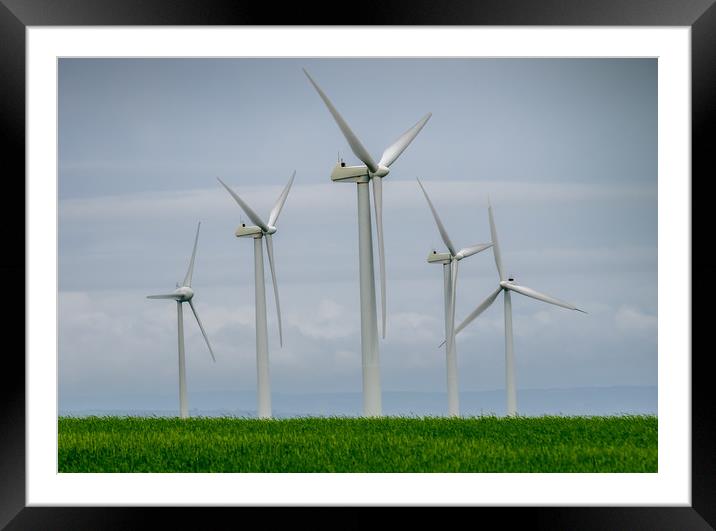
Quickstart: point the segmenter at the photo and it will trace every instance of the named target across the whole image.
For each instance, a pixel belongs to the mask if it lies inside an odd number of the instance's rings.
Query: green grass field
[[[190,419],[118,417],[59,418],[59,472],[657,472],[657,416],[616,416],[612,417],[519,417],[515,418],[477,417],[459,419],[391,417],[375,419],[353,418],[301,418],[278,420],[227,418],[194,418]]]

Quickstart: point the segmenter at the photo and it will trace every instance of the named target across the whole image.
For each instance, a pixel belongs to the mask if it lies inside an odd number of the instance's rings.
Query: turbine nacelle
[[[436,250],[432,250],[429,254],[427,258],[427,263],[436,263],[445,265],[451,262],[452,257],[449,253],[443,252],[439,252]]]
[[[248,226],[245,224],[243,224],[235,230],[235,237],[248,237],[259,238],[263,236],[263,232],[261,228],[257,226]]]
[[[367,183],[370,179],[369,172],[367,166],[346,166],[343,162],[335,166],[331,174],[331,180],[335,182]]]
[[[277,228],[274,226],[268,226],[268,230],[264,231],[261,227],[255,226],[248,226],[245,224],[243,224],[235,230],[235,237],[246,237],[250,236],[254,238],[261,238],[264,234],[271,235],[277,232]]]
[[[388,175],[390,169],[384,165],[378,165],[378,170],[374,173],[370,172],[369,168],[364,165],[352,166],[348,166],[343,162],[341,162],[335,166],[331,174],[331,180],[335,182],[340,182],[363,183],[369,182],[371,178],[376,177],[382,178]]]

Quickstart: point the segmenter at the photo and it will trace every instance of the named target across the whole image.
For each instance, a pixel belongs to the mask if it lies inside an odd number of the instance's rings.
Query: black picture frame
[[[5,253],[0,268],[4,284],[3,321],[7,339],[11,330],[25,329],[25,313],[19,310],[17,301],[24,300],[24,287],[16,279],[25,278],[25,235],[19,229],[18,197],[25,197],[25,30],[27,26],[140,25],[387,25],[618,26],[683,26],[691,28],[692,106],[692,239],[694,252],[703,249],[708,224],[696,215],[696,203],[710,200],[703,183],[708,182],[716,111],[716,8],[713,0],[497,0],[468,1],[388,0],[363,2],[362,9],[340,7],[330,10],[324,4],[286,3],[279,5],[218,0],[0,0],[0,111],[2,143],[4,207],[1,211]],[[9,531],[33,529],[76,530],[154,529],[159,528],[221,529],[250,523],[259,508],[25,507],[25,376],[24,347],[4,349],[0,404],[0,527]],[[688,507],[540,507],[454,508],[452,518],[466,516],[480,525],[497,518],[502,528],[523,527],[539,529],[628,529],[671,530],[712,529],[716,527],[716,418],[712,410],[710,358],[712,354],[708,349],[698,350],[692,334],[692,352],[670,353],[692,356],[692,504]],[[290,518],[293,526],[325,524],[326,528],[375,526],[375,514],[380,508],[322,508],[318,515],[310,508],[271,508],[271,518]],[[714,267],[710,259],[694,264],[692,255],[692,278],[710,278]],[[692,329],[704,333],[708,313],[692,310]],[[413,508],[400,519],[424,521],[424,508]],[[684,289],[691,290],[691,279],[683,279]]]

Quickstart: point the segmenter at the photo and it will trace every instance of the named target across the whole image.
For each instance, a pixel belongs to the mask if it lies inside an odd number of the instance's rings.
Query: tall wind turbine
[[[185,356],[183,322],[183,310],[182,303],[188,302],[205,340],[212,358],[215,362],[214,354],[207,335],[205,331],[192,301],[194,294],[192,287],[192,280],[199,233],[201,223],[199,222],[197,228],[194,245],[188,269],[181,286],[177,282],[177,287],[171,294],[151,295],[146,298],[152,299],[168,299],[175,300],[177,304],[178,334],[179,383],[180,413],[181,418],[188,418],[188,410],[186,382]]]
[[[244,222],[235,232],[236,237],[250,237],[254,239],[255,297],[257,375],[258,413],[258,418],[271,418],[271,399],[269,369],[267,320],[263,256],[261,239],[265,239],[272,279],[278,320],[280,344],[282,347],[282,328],[278,289],[276,280],[273,251],[272,236],[277,230],[275,225],[288,195],[295,176],[295,170],[282,191],[269,215],[268,222],[264,222],[239,196],[220,179],[217,179],[231,195],[255,225],[247,227]]]
[[[341,161],[332,171],[331,180],[337,182],[350,182],[357,183],[357,201],[359,236],[359,263],[361,318],[361,338],[363,377],[363,407],[365,416],[378,416],[382,413],[376,303],[370,206],[369,181],[373,183],[373,190],[380,268],[382,323],[382,335],[385,339],[386,323],[386,294],[385,263],[382,218],[382,180],[390,171],[390,167],[417,135],[431,117],[431,113],[427,114],[386,149],[377,164],[326,95],[305,69],[302,69],[327,107],[357,158],[365,165],[347,166]]]
[[[427,259],[428,263],[442,264],[444,277],[445,330],[446,344],[447,383],[448,399],[448,411],[450,416],[459,416],[459,401],[457,359],[455,340],[455,304],[458,269],[458,261],[478,253],[491,247],[493,243],[483,243],[470,246],[457,251],[450,238],[420,179],[416,179],[427,201],[442,239],[448,249],[447,253],[434,251],[429,254]]]
[[[570,303],[565,302],[527,287],[515,284],[512,277],[506,277],[499,246],[493,215],[492,205],[488,203],[488,211],[493,247],[493,253],[499,277],[499,287],[492,293],[471,313],[459,324],[454,333],[457,334],[461,331],[490,306],[502,291],[504,295],[505,348],[506,374],[507,413],[510,417],[517,414],[517,403],[515,379],[512,321],[511,292],[515,292],[537,300],[572,310],[587,313]]]

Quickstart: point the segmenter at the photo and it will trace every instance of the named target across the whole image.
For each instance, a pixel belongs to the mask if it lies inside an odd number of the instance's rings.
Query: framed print
[[[714,421],[709,411],[707,355],[694,344],[690,330],[705,318],[690,301],[693,279],[708,279],[709,269],[693,268],[691,242],[702,243],[706,228],[694,213],[694,203],[707,194],[694,194],[694,184],[705,181],[708,161],[707,139],[713,127],[716,64],[716,9],[711,2],[542,2],[539,7],[523,1],[451,4],[448,10],[427,2],[385,2],[345,24],[334,19],[317,24],[311,6],[300,12],[283,11],[280,15],[253,4],[182,2],[43,2],[40,1],[1,0],[3,128],[6,131],[6,159],[16,163],[8,181],[20,188],[12,197],[25,196],[25,236],[20,244],[18,212],[9,208],[4,211],[9,243],[4,272],[7,280],[6,302],[20,297],[19,278],[25,278],[25,357],[8,355],[1,426],[4,426],[3,451],[0,458],[0,526],[10,529],[53,527],[53,529],[149,528],[156,517],[165,525],[174,520],[180,528],[214,520],[217,513],[231,521],[233,512],[260,506],[314,520],[302,506],[325,507],[329,522],[333,513],[352,511],[357,522],[369,522],[375,506],[411,506],[418,517],[422,506],[465,508],[517,525],[527,519],[531,528],[605,528],[708,529],[716,525],[716,513],[710,500],[715,498]],[[134,189],[129,179],[123,182],[117,169],[100,168],[91,157],[82,158],[82,151],[98,151],[95,161],[104,156],[103,144],[123,141],[122,119],[155,111],[164,104],[163,118],[171,124],[173,109],[202,86],[232,81],[219,73],[228,61],[249,74],[266,72],[265,64],[271,63],[274,86],[288,87],[283,72],[297,73],[306,97],[298,106],[322,113],[326,128],[336,134],[334,118],[348,144],[335,144],[350,151],[333,155],[333,180],[349,179],[358,183],[358,208],[361,209],[361,166],[353,166],[354,154],[370,169],[373,202],[382,201],[373,176],[386,174],[403,150],[417,161],[397,185],[386,179],[386,222],[396,219],[391,207],[411,221],[412,201],[420,200],[421,213],[427,212],[426,197],[439,231],[430,216],[420,230],[432,231],[426,246],[444,243],[454,253],[436,211],[443,211],[449,200],[468,202],[488,199],[470,195],[460,182],[432,205],[437,181],[431,181],[430,163],[420,152],[421,138],[432,139],[446,155],[441,171],[460,172],[466,166],[448,162],[458,150],[450,142],[438,140],[461,133],[464,138],[479,128],[475,122],[454,125],[454,132],[433,118],[415,101],[414,119],[395,108],[389,118],[398,124],[385,129],[408,127],[410,120],[420,120],[397,141],[409,137],[399,148],[387,148],[380,163],[375,163],[326,95],[336,99],[336,106],[346,101],[334,95],[336,85],[359,95],[361,85],[384,80],[395,71],[427,95],[442,82],[450,86],[454,101],[462,101],[457,84],[450,84],[468,71],[460,61],[482,61],[479,67],[507,79],[507,84],[488,90],[494,109],[505,87],[527,87],[531,79],[519,73],[541,64],[569,64],[571,78],[559,77],[562,67],[553,67],[553,82],[542,85],[533,78],[532,95],[559,93],[561,85],[580,79],[574,92],[596,105],[591,113],[583,113],[568,96],[557,103],[560,109],[572,109],[567,125],[552,116],[551,128],[580,126],[595,150],[608,149],[620,140],[600,137],[599,104],[601,109],[622,117],[620,133],[626,142],[638,137],[635,150],[652,162],[646,171],[629,157],[628,150],[613,151],[621,164],[636,175],[643,171],[654,177],[647,187],[623,186],[633,175],[613,177],[614,189],[607,190],[603,182],[570,183],[547,190],[535,186],[522,193],[537,199],[562,194],[565,198],[583,197],[586,191],[600,196],[603,203],[625,205],[630,212],[623,230],[641,235],[653,244],[649,249],[619,248],[629,254],[630,263],[650,263],[642,285],[637,275],[615,280],[623,289],[645,290],[658,284],[658,315],[656,310],[656,293],[646,294],[644,300],[654,300],[653,312],[627,304],[616,307],[613,324],[617,332],[641,334],[656,343],[658,334],[658,375],[656,360],[624,367],[625,374],[643,371],[652,374],[658,395],[658,469],[646,473],[527,474],[213,474],[200,468],[199,473],[108,474],[93,473],[72,474],[57,464],[58,410],[73,413],[72,401],[58,391],[66,377],[58,364],[48,363],[47,351],[62,351],[62,307],[87,308],[84,318],[71,326],[89,326],[114,331],[117,356],[132,349],[121,341],[138,330],[137,320],[124,328],[109,323],[112,314],[92,314],[92,301],[81,297],[59,299],[58,285],[122,284],[121,268],[135,267],[160,283],[161,275],[153,272],[154,265],[131,264],[112,252],[113,237],[126,238],[128,233],[108,237],[106,243],[95,248],[104,253],[94,264],[119,263],[119,269],[82,265],[77,259],[85,249],[82,239],[100,238],[106,216],[114,216],[113,223],[127,225],[135,221],[135,234],[154,230],[155,239],[165,239],[169,247],[185,246],[184,240],[166,228],[160,230],[158,213],[145,199],[130,200]],[[163,151],[167,158],[176,157],[188,173],[182,174],[180,166],[171,167],[177,179],[189,181],[188,172],[204,171],[193,165],[192,153],[217,154],[220,149],[235,150],[239,158],[215,163],[211,177],[221,177],[220,184],[201,200],[212,205],[216,195],[237,211],[225,214],[241,223],[235,235],[255,238],[255,281],[244,253],[240,266],[248,279],[244,291],[261,293],[269,300],[268,332],[281,323],[273,318],[274,294],[268,286],[259,290],[264,278],[272,277],[275,290],[274,255],[270,254],[263,276],[260,271],[261,238],[268,250],[284,201],[286,212],[281,221],[299,223],[301,235],[326,221],[311,224],[311,205],[336,214],[355,208],[351,201],[336,207],[326,200],[320,184],[311,184],[316,199],[306,199],[307,186],[298,180],[315,170],[312,166],[287,167],[280,186],[270,194],[284,190],[266,223],[236,193],[243,193],[232,179],[242,168],[228,169],[254,152],[263,160],[279,160],[280,146],[289,145],[287,130],[272,138],[267,129],[255,128],[242,147],[232,148],[230,139],[239,129],[213,130],[214,141]],[[305,351],[284,350],[286,372],[303,370],[298,360],[322,342],[336,341],[331,360],[360,375],[360,365],[352,365],[350,348],[340,349],[345,336],[360,337],[364,343],[379,333],[345,323],[359,323],[358,313],[340,307],[332,298],[299,308],[283,300],[285,338],[300,329]],[[185,321],[188,351],[207,349],[213,358],[217,345],[236,340],[214,324],[205,328],[200,322],[216,323],[218,313],[202,302],[182,309],[184,300],[191,303],[194,255],[213,279],[227,273],[206,263],[201,243],[211,248],[212,235],[205,227],[216,226],[224,212],[216,211],[200,231],[195,219],[189,220],[194,235],[191,266],[172,294],[179,310],[179,371],[183,375]],[[565,308],[582,309],[513,283],[513,271],[502,269],[490,205],[489,230],[487,216],[479,215],[484,242],[491,240],[501,288]],[[404,335],[416,335],[394,352],[407,352],[424,342],[440,342],[438,335],[426,332],[440,324],[404,306],[399,319],[392,319]],[[183,138],[146,122],[133,140],[139,152],[149,153],[148,146],[161,150],[173,142],[182,145]],[[81,200],[82,189],[72,179],[95,171],[108,183],[98,189],[108,199],[96,204]],[[111,135],[109,140],[95,143],[86,134],[72,144],[77,131],[64,129],[62,117],[75,112],[84,127],[98,127],[96,136]],[[322,266],[301,265],[301,244],[289,243],[293,269],[313,273],[318,283],[331,271]],[[159,179],[150,197],[172,198],[165,210],[184,209],[197,216],[191,204],[174,191],[162,190]],[[371,385],[363,351],[363,411],[366,416],[380,415],[380,403],[369,399]],[[169,305],[159,301],[142,315],[169,336],[178,332],[158,314]],[[276,125],[289,115],[279,104],[268,114],[246,107],[244,116]],[[291,98],[291,91],[242,85],[243,94],[272,93],[277,102]],[[476,167],[482,162],[491,171],[499,171],[500,162],[481,155],[469,140],[460,149],[465,153],[473,149]],[[354,84],[340,76],[326,80],[324,64],[333,64],[337,70],[363,72]],[[425,307],[428,299],[416,295],[419,290],[406,281],[401,295],[415,308]],[[551,262],[539,252],[504,255],[549,269]],[[558,145],[539,144],[525,159],[557,158]],[[589,70],[598,58],[615,83],[603,87]],[[306,415],[360,414],[346,405],[346,410],[301,409],[297,401],[292,405]],[[153,378],[138,374],[145,365],[134,357],[136,389],[151,388]],[[71,149],[76,154],[71,177],[61,177],[62,155]],[[565,223],[554,218],[548,199],[542,199],[541,219],[555,228]],[[516,194],[494,184],[488,190],[492,202],[507,201]],[[58,241],[67,249],[75,244],[75,259],[58,266]],[[212,93],[206,96],[194,123],[206,127],[202,112],[212,115]],[[186,404],[185,382],[180,378],[180,416],[193,412]],[[584,205],[568,212],[577,227],[580,215],[597,217]],[[6,304],[6,322],[14,324],[20,320],[16,304]],[[259,389],[258,416],[272,415],[269,403]],[[616,112],[613,101],[599,99],[610,89],[626,103]],[[488,132],[475,133],[482,145],[508,141],[507,137],[491,138]],[[294,300],[311,300],[313,292],[291,286]],[[409,414],[409,407],[402,408],[384,401],[383,413]],[[510,398],[510,376],[507,368],[507,415],[515,414],[515,398]],[[519,334],[539,333],[515,322],[517,352],[522,344]],[[627,79],[645,79],[644,89],[630,94]],[[152,244],[133,243],[136,255],[150,256]],[[372,288],[378,309],[386,288],[379,282]],[[603,269],[611,265],[600,256],[600,247],[588,255]],[[505,345],[512,345],[512,336],[507,336],[509,299],[505,296]],[[242,323],[253,310],[230,315],[227,322]],[[62,223],[95,225],[69,234]],[[95,87],[120,99],[99,99],[94,107]],[[590,163],[588,150],[563,155]],[[514,129],[515,141],[540,132]],[[400,190],[400,203],[387,194],[389,183]],[[277,257],[279,284],[289,268]],[[326,380],[349,381],[342,374],[326,372]],[[478,108],[486,123],[500,117],[489,117],[489,106]],[[363,113],[377,127],[385,115]],[[354,233],[355,216],[339,224]],[[579,240],[579,234],[563,231],[564,242]],[[121,305],[124,299],[106,296],[105,305]],[[337,282],[332,284],[336,299],[346,296]],[[263,201],[261,194],[249,192],[246,202]],[[184,232],[184,219],[165,217]],[[544,314],[533,314],[546,327],[552,318]],[[216,296],[194,286],[199,299]],[[256,303],[256,342],[259,343],[259,304]],[[634,113],[635,101],[645,105],[647,113]],[[215,104],[234,105],[214,92]],[[99,371],[91,376],[99,385],[107,385]],[[157,343],[163,336],[149,334],[142,340]],[[558,256],[569,263],[568,243]],[[98,84],[93,72],[105,69],[102,83]],[[273,412],[287,407],[277,396]],[[152,81],[131,86],[133,76]],[[161,165],[150,166],[147,171],[166,172]],[[176,364],[176,346],[166,347]],[[527,242],[532,236],[526,231],[517,242]],[[114,364],[107,370],[133,372]],[[125,98],[127,90],[136,91],[137,99]],[[404,181],[421,176],[420,186]],[[258,174],[263,170],[256,160],[251,167]],[[71,197],[61,212],[58,201]],[[468,306],[457,306],[462,320]],[[450,109],[446,97],[437,108]],[[417,373],[423,361],[410,362]],[[370,206],[366,211],[369,234],[371,217]],[[571,145],[563,131],[561,145]],[[293,199],[300,215],[290,212]],[[76,272],[69,275],[67,264],[74,264]],[[176,252],[184,262],[189,251]],[[196,334],[194,316],[204,338]],[[471,287],[469,275],[459,282]],[[525,206],[514,202],[512,213]],[[289,196],[295,172],[297,185]],[[300,225],[299,218],[305,215],[308,224]],[[315,367],[322,362],[320,357],[311,360]],[[283,374],[280,369],[274,373],[279,382]],[[610,349],[606,338],[599,348]],[[365,305],[361,291],[361,320]],[[166,89],[173,79],[176,91]],[[399,366],[386,365],[397,374]],[[149,291],[134,298],[164,291]],[[431,313],[441,317],[442,307]],[[284,241],[276,237],[277,250]],[[305,127],[307,137],[316,133]],[[262,359],[258,345],[255,359]],[[428,286],[421,276],[417,284]],[[474,414],[465,403],[462,410]],[[412,102],[406,91],[404,103]],[[425,175],[412,175],[425,168]],[[154,99],[143,99],[149,91]],[[555,330],[569,325],[555,324]]]

